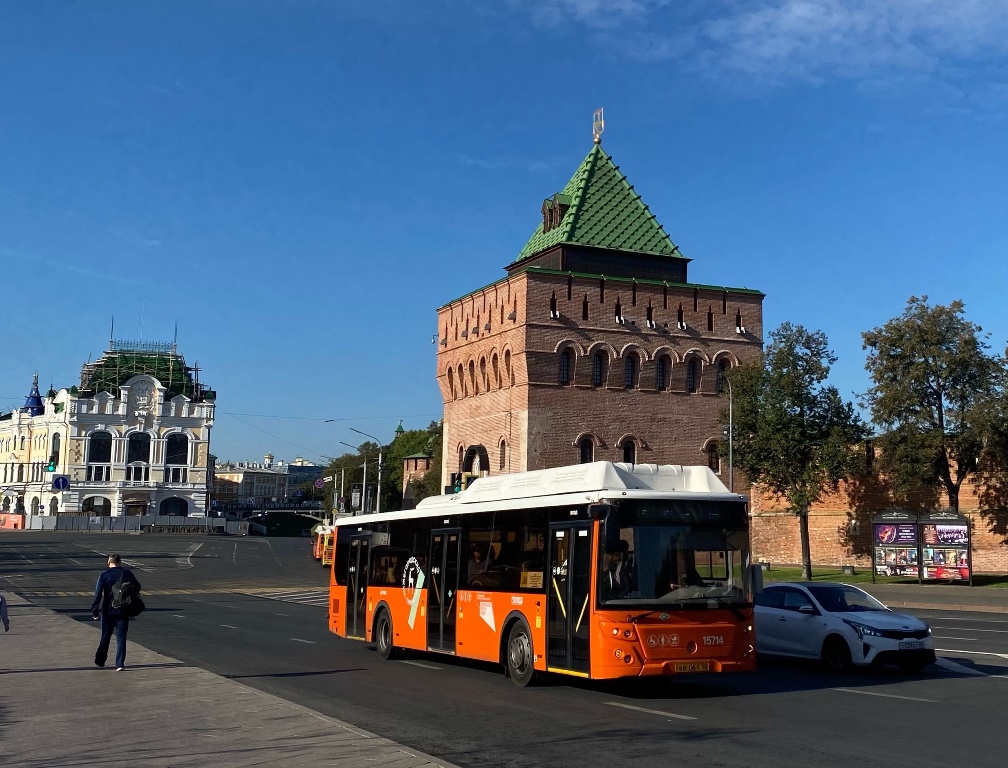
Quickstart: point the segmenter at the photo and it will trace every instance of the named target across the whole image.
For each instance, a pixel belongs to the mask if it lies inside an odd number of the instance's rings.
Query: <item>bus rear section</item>
[[[747,516],[743,499],[735,495],[636,493],[634,497],[601,489],[594,504],[584,503],[584,492],[572,497],[581,503],[552,503],[555,499],[516,500],[503,510],[497,501],[462,504],[445,497],[415,511],[357,518],[338,526],[331,584],[329,628],[338,635],[372,642],[386,658],[402,648],[501,663],[515,682],[526,685],[537,673],[551,672],[595,679],[752,670],[755,666]]]

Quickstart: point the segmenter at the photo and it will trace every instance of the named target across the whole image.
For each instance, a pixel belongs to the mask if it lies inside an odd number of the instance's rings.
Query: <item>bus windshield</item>
[[[747,603],[747,568],[749,557],[749,537],[744,504],[735,502],[666,502],[641,504],[624,502],[612,510],[605,521],[601,538],[598,593],[600,606],[609,608],[637,606],[707,608],[743,605]]]

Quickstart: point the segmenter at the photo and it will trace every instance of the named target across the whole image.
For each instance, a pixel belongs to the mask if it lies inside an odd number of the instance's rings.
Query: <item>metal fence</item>
[[[121,532],[130,533],[149,532],[245,535],[249,533],[249,522],[239,520],[226,520],[222,518],[148,515],[142,516],[108,516],[62,515],[49,516],[27,515],[25,519],[25,528],[30,530],[61,531]]]

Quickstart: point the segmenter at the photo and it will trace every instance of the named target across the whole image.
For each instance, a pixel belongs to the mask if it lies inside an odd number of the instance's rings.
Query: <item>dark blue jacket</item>
[[[107,569],[99,576],[96,585],[94,598],[91,609],[92,615],[96,616],[100,614],[108,616],[119,616],[119,610],[111,607],[112,595],[112,588],[122,577],[126,581],[136,584],[137,592],[141,587],[140,583],[129,568],[120,566]]]

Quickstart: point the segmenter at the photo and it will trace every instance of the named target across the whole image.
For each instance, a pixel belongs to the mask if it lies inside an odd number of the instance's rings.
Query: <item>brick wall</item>
[[[864,568],[871,567],[872,536],[871,521],[874,515],[891,508],[903,508],[916,511],[940,509],[949,506],[945,494],[921,494],[899,500],[885,479],[874,475],[866,479],[841,485],[837,493],[829,494],[811,508],[809,519],[810,546],[813,565],[853,565]],[[797,517],[787,511],[786,502],[754,487],[751,491],[751,531],[753,558],[781,564],[797,564],[801,562],[800,537]],[[966,482],[959,493],[960,511],[970,519],[972,534],[972,557],[974,572],[1008,572],[1008,511],[981,503],[983,487]]]
[[[758,358],[762,348],[761,295],[674,285],[637,284],[631,281],[527,272],[512,275],[439,310],[438,382],[445,405],[443,472],[458,471],[458,450],[481,444],[487,449],[491,474],[500,472],[500,441],[506,440],[505,471],[521,471],[578,463],[580,456],[577,439],[590,435],[595,445],[594,459],[623,461],[623,440],[634,441],[638,463],[707,464],[707,447],[721,438],[721,411],[727,408],[727,398],[716,393],[716,367],[723,360],[732,366]],[[604,385],[592,387],[592,354],[603,349],[609,357]],[[574,353],[570,385],[560,385],[560,354],[567,347]],[[640,361],[634,388],[624,387],[625,360],[632,353]],[[665,355],[670,376],[667,391],[659,391],[656,369],[658,357]],[[692,357],[698,361],[698,392],[687,392],[687,363]],[[626,323],[619,325],[614,320],[617,301]],[[687,330],[678,329],[677,318],[681,306]],[[649,303],[654,330],[645,324]],[[561,317],[551,318],[550,308],[555,306]],[[736,331],[740,315],[746,333]],[[585,297],[588,302],[588,320],[583,319]],[[728,481],[726,465],[720,474]]]

